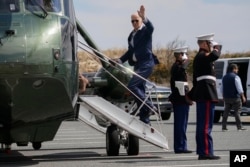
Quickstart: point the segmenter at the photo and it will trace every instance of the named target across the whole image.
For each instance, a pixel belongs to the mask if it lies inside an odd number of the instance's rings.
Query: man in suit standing
[[[192,98],[196,103],[197,117],[196,134],[197,154],[199,155],[198,160],[213,160],[220,159],[220,157],[214,155],[212,134],[211,136],[213,124],[215,103],[218,102],[218,97],[216,87],[216,81],[214,69],[214,62],[219,58],[220,54],[220,49],[213,46],[212,42],[213,40],[214,34],[208,34],[202,35],[197,37],[198,41],[197,42],[199,46],[199,50],[193,61],[193,83]]]
[[[153,25],[145,15],[145,8],[142,4],[138,12],[131,15],[131,22],[133,27],[133,31],[130,34],[128,38],[128,49],[125,54],[120,57],[117,61],[121,63],[128,61],[130,65],[134,66],[134,70],[136,74],[142,77],[139,77],[137,75],[133,75],[132,79],[128,82],[128,87],[134,95],[139,108],[146,98],[145,91],[145,86],[146,82],[144,79],[146,79],[150,76],[153,71],[154,64],[155,66],[152,50],[152,36],[154,28]],[[147,100],[146,99],[145,104],[141,109],[139,114],[140,120],[147,124],[151,124],[149,118],[151,111],[154,107],[151,101]]]

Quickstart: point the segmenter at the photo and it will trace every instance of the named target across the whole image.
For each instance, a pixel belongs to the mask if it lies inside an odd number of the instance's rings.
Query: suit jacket
[[[153,56],[152,51],[152,36],[154,28],[151,22],[147,19],[144,22],[145,27],[144,25],[140,31],[139,29],[136,33],[133,39],[134,41],[134,46],[132,46],[130,42],[132,37],[133,31],[130,34],[128,38],[128,49],[126,53],[120,57],[120,61],[121,60],[123,64],[125,61],[129,61],[131,66],[131,61],[135,67],[133,68],[137,69],[141,67],[151,67],[155,65]],[[134,54],[137,60],[136,62],[133,62],[132,57],[133,57],[133,53]]]
[[[201,48],[195,57],[193,63],[193,97],[192,99],[196,101],[205,101],[209,100],[215,102],[219,101],[218,100],[218,97],[216,87],[216,81],[209,79],[205,79],[198,81],[197,80],[198,77],[206,75],[215,76],[214,67],[214,61],[218,59],[220,55],[220,53],[214,50],[207,56],[205,55],[207,54],[205,50],[202,49]]]

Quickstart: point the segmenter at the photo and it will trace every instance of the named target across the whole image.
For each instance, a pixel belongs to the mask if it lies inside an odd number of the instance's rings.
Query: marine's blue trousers
[[[174,118],[174,151],[177,152],[183,151],[187,150],[187,140],[186,133],[188,121],[189,113],[189,105],[187,104],[173,104]]]
[[[196,102],[197,113],[197,117],[196,136],[197,150],[197,154],[202,156],[207,155],[213,155],[213,140],[211,135],[213,124],[214,114],[214,110],[215,104],[210,101],[205,101],[203,102]]]

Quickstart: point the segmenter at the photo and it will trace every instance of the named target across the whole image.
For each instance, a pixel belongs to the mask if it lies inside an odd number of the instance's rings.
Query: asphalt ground
[[[140,153],[136,156],[128,156],[125,149],[121,146],[119,156],[106,156],[106,142],[105,135],[93,129],[80,121],[67,121],[63,122],[53,141],[46,142],[42,143],[42,148],[39,150],[33,150],[31,143],[26,147],[18,147],[14,144],[12,144],[12,151],[8,154],[0,151],[0,166],[9,167],[25,166],[54,167],[118,167],[126,167],[128,166],[141,167],[205,167],[230,166],[230,151],[250,150],[250,116],[241,116],[244,127],[248,129],[248,131],[237,131],[235,123],[234,117],[229,117],[228,122],[228,132],[222,132],[221,126],[221,122],[214,124],[212,133],[214,146],[214,151],[216,155],[221,156],[221,160],[198,160],[195,150],[196,150],[195,133],[196,123],[196,111],[193,105],[190,110],[188,127],[187,132],[188,148],[194,152],[190,154],[175,154],[173,151],[173,114],[170,119],[161,123],[160,126],[163,132],[167,137],[169,144],[170,150],[167,151],[157,147],[142,140],[140,140]],[[152,116],[152,126],[158,127],[157,121]]]

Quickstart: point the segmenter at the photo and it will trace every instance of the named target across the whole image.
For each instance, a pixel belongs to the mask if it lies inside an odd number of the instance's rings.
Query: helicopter
[[[11,144],[15,143],[19,146],[27,146],[30,142],[36,151],[41,148],[43,142],[49,141],[53,140],[60,126],[63,121],[72,119],[83,120],[91,126],[97,129],[101,129],[107,135],[106,139],[107,151],[107,155],[118,155],[120,144],[125,145],[128,149],[128,154],[135,155],[139,153],[138,144],[138,137],[168,150],[167,139],[155,129],[143,123],[130,114],[124,111],[123,107],[125,108],[129,105],[129,110],[134,106],[131,104],[132,98],[126,93],[127,89],[122,85],[126,85],[131,76],[131,72],[127,72],[119,69],[111,64],[109,58],[101,53],[98,48],[80,22],[76,19],[73,0],[0,0],[0,142],[5,151],[11,151]],[[81,36],[86,42],[85,47],[91,50],[93,55],[97,56],[100,60],[102,67],[92,82],[93,90],[89,95],[83,96],[79,94],[79,61],[77,56],[79,44],[78,37]],[[91,124],[91,120],[85,117],[88,114],[93,114],[97,121],[95,125]],[[124,140],[120,140],[121,137],[120,133],[125,133]],[[107,110],[99,110],[104,106],[108,106]],[[127,118],[127,122],[122,122],[123,118]],[[119,115],[113,111],[121,111]],[[136,125],[128,125],[129,122]],[[105,126],[100,123],[108,123]],[[111,107],[113,110],[109,111]]]

